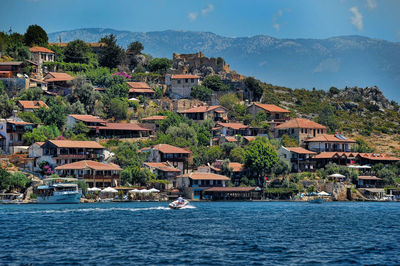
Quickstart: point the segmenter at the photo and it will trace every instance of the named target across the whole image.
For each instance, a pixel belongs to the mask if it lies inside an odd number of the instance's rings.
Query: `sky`
[[[328,38],[333,36],[354,35],[361,35],[400,43],[400,0],[240,0],[111,0],[2,0],[0,11],[0,31],[9,31],[10,26],[13,32],[24,33],[29,25],[37,24],[43,27],[48,33],[83,28],[108,28],[139,32],[175,30],[206,31],[229,37],[239,37],[259,35],[267,35],[279,38]]]

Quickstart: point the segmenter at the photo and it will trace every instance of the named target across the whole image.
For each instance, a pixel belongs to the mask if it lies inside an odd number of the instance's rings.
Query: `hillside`
[[[166,57],[171,58],[172,53],[191,53],[201,51],[207,56],[222,57],[230,64],[232,68],[245,75],[251,75],[271,84],[277,84],[292,88],[321,89],[327,89],[333,86],[340,88],[347,86],[378,86],[391,99],[399,101],[400,96],[396,89],[400,84],[400,43],[396,43],[359,36],[350,36],[334,37],[326,39],[280,39],[262,35],[250,37],[241,37],[233,38],[220,36],[209,32],[174,31],[163,31],[142,33],[107,29],[92,28],[50,33],[48,38],[53,42],[58,42],[60,37],[63,42],[79,39],[89,42],[96,42],[103,36],[111,33],[117,36],[118,43],[125,48],[131,41],[141,41],[145,48],[145,52],[157,57]]]

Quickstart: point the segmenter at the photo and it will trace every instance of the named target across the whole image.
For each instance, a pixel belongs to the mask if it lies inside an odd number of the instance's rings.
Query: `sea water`
[[[314,264],[375,264],[387,265],[400,264],[400,203],[373,203],[339,202],[316,204],[293,202],[208,202],[204,203],[192,203],[193,207],[180,210],[170,210],[167,203],[113,203],[62,205],[0,205],[0,264],[88,264],[114,265],[125,264],[203,264],[247,265],[252,264],[276,265],[281,264],[307,265]]]

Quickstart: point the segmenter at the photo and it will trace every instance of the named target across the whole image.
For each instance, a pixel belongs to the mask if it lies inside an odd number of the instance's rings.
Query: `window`
[[[194,83],[194,79],[192,77],[191,82],[192,83]]]
[[[188,83],[188,79],[185,79],[185,83]]]
[[[179,84],[181,84],[181,80],[178,79],[177,82]]]

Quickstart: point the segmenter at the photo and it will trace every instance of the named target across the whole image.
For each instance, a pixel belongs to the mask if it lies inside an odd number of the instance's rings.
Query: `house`
[[[289,135],[297,140],[302,147],[306,139],[312,138],[326,133],[327,129],[325,126],[304,118],[294,118],[275,127],[274,134],[276,138],[281,138],[285,134]]]
[[[144,167],[148,168],[151,172],[155,174],[157,179],[161,180],[165,180],[169,181],[169,183],[163,187],[159,187],[159,188],[166,189],[170,189],[174,187],[176,187],[176,177],[181,174],[181,170],[172,166],[169,162],[146,162],[142,164],[144,165]]]
[[[2,151],[8,154],[12,154],[21,151],[25,151],[29,148],[24,145],[23,135],[27,132],[31,131],[38,126],[32,123],[25,122],[21,119],[15,117],[8,119],[0,119],[0,146]]]
[[[151,133],[152,130],[141,126],[137,124],[129,123],[110,123],[98,117],[90,115],[67,115],[67,129],[72,128],[76,123],[81,122],[90,128],[88,135],[93,137],[112,138],[131,138],[148,137]]]
[[[98,160],[102,160],[104,156],[103,154],[105,149],[102,145],[94,141],[82,141],[60,140],[47,140],[42,146],[43,151],[43,155],[37,159],[37,163],[44,161],[48,162],[52,166],[57,166],[74,162],[82,160],[91,160],[95,159]]]
[[[40,87],[42,90],[47,91],[47,82],[43,80],[37,79],[31,77],[29,80],[29,87],[32,88]]]
[[[249,128],[250,127],[241,123],[224,123],[220,122],[215,125],[215,127],[211,130],[213,130],[214,136],[231,136],[240,135],[245,136],[250,135]]]
[[[165,120],[167,117],[168,116],[158,115],[153,115],[155,116],[151,116],[144,118],[140,119],[143,126],[147,128],[151,128],[152,130],[157,131],[160,129],[160,125],[161,121]]]
[[[289,165],[292,172],[300,172],[314,170],[315,168],[315,163],[312,157],[312,156],[316,154],[315,152],[311,151],[308,150],[301,147],[287,147],[281,146],[278,150],[278,154],[280,158],[286,162]]]
[[[152,89],[150,87],[147,83],[143,82],[127,82],[127,83],[129,87],[129,97],[135,97],[135,98],[139,96],[152,97],[155,93],[156,92]]]
[[[216,122],[223,122],[228,120],[228,114],[227,109],[219,105],[214,105],[216,106],[202,106],[196,107],[186,110],[179,112],[188,118],[191,119],[198,121],[203,121],[209,119],[210,119]]]
[[[50,108],[42,101],[23,101],[21,100],[17,102],[18,107],[24,112],[33,112],[33,111],[42,107],[46,108]]]
[[[400,158],[394,157],[387,154],[364,153],[350,152],[322,152],[318,154],[313,156],[313,158],[316,162],[316,168],[324,168],[326,164],[331,163],[335,163],[339,165],[349,165],[353,164],[366,165],[371,165],[375,164],[380,163],[387,165],[394,163],[400,160]]]
[[[240,163],[236,162],[229,162],[228,167],[232,171],[230,177],[232,182],[235,186],[239,186],[241,177],[244,175],[244,165]],[[217,160],[210,168],[212,173],[221,174],[222,169],[222,165],[223,161],[221,160]]]
[[[184,173],[188,171],[188,162],[191,152],[182,148],[173,146],[168,144],[158,144],[153,146],[140,149],[139,152],[150,152],[147,161],[150,162],[167,162],[174,167],[180,169],[181,173]]]
[[[169,90],[172,98],[190,98],[191,96],[191,91],[193,87],[200,84],[200,76],[194,75],[182,74],[184,75],[166,75],[165,80],[166,86],[167,84],[167,89]]]
[[[289,120],[288,114],[291,112],[287,110],[278,106],[271,104],[254,103],[247,108],[248,111],[252,116],[254,120],[259,112],[263,112],[265,113],[267,117],[267,121],[271,124],[270,130],[273,130],[276,126],[281,124]]]
[[[209,188],[214,187],[226,187],[226,183],[231,180],[225,176],[212,173],[197,172],[193,172],[193,173],[181,175],[177,177],[177,188],[181,189],[184,193],[186,198],[201,200],[199,199],[203,199],[203,191]]]
[[[40,64],[40,65],[45,62],[54,62],[55,60],[55,52],[54,52],[51,50],[44,47],[35,46],[30,48],[29,48],[32,57],[31,60],[36,63]]]
[[[260,187],[236,187],[211,187],[207,189],[203,190],[203,196],[205,199],[216,200],[241,200],[239,201],[248,200],[261,200],[263,191]]]
[[[121,167],[113,163],[103,163],[90,160],[83,160],[75,162],[61,165],[55,168],[57,174],[62,177],[70,177],[76,178],[79,180],[83,180],[87,183],[89,187],[96,187],[100,188],[111,187],[116,187],[120,185],[120,173],[123,169]]]
[[[70,94],[72,91],[71,87],[72,87],[71,81],[75,78],[66,73],[50,72],[44,77],[44,81],[46,81],[48,85],[48,91],[53,92],[63,96]]]
[[[0,62],[0,78],[12,78],[17,77],[17,74],[21,74],[24,73],[25,64],[21,61],[11,61],[7,62]]]
[[[382,188],[384,187],[384,183],[382,179],[375,176],[358,176],[358,182],[357,187],[360,188]]]
[[[356,141],[345,137],[340,133],[336,133],[335,135],[321,134],[315,137],[304,140],[305,146],[310,150],[318,153],[323,152],[353,152]]]

